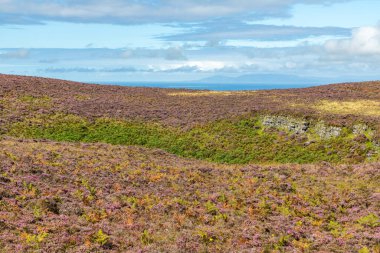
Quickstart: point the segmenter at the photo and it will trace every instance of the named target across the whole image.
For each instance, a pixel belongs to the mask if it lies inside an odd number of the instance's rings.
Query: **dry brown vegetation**
[[[254,166],[223,166],[192,160],[181,159],[158,150],[97,144],[73,144],[5,139],[0,142],[1,175],[0,180],[0,248],[5,252],[312,252],[356,252],[362,248],[379,252],[380,164],[334,167],[328,164],[310,165]]]
[[[314,107],[318,110],[330,113],[345,115],[351,114],[361,116],[361,115],[368,116],[380,116],[380,101],[370,100],[364,100],[342,101],[334,101],[322,100]]]
[[[302,89],[241,92],[223,92],[124,87],[86,84],[51,79],[5,75],[0,75],[0,252],[361,252],[380,253],[380,179],[379,148],[380,116],[379,112],[380,82],[338,84]],[[261,115],[271,116],[281,114],[280,120],[290,121],[301,129],[307,120],[309,132],[301,134],[282,128],[264,127]],[[252,160],[274,165],[231,165],[210,163],[205,161],[181,158],[153,147],[161,147],[170,152],[184,156],[227,163],[246,163]],[[329,133],[342,132],[339,137],[323,139],[317,135],[320,131]],[[279,164],[291,161],[299,164]],[[312,160],[315,164],[300,164]],[[105,142],[122,146],[93,142]]]
[[[192,96],[225,96],[248,95],[253,94],[257,91],[190,91],[183,91],[181,92],[175,92],[167,93],[168,95],[173,96],[181,96],[185,97]]]
[[[3,110],[11,110],[10,120],[14,120],[18,117],[30,113],[31,106],[40,113],[46,113],[56,111],[80,115],[88,118],[101,117],[109,117],[127,119],[136,119],[159,122],[165,125],[188,127],[198,124],[236,116],[257,113],[287,114],[305,117],[321,118],[332,124],[344,125],[351,124],[355,121],[366,121],[378,128],[380,120],[379,114],[363,115],[358,115],[347,110],[337,114],[327,110],[320,110],[314,106],[323,101],[335,101],[340,102],[356,100],[380,101],[380,82],[336,84],[302,89],[272,90],[266,90],[251,92],[221,92],[225,95],[210,95],[210,91],[203,91],[168,89],[127,87],[84,84],[52,79],[3,75],[0,75],[0,97]],[[40,103],[46,103],[54,106],[39,107],[37,102],[22,101],[24,96],[29,96],[39,99]],[[51,99],[48,102],[42,100]]]

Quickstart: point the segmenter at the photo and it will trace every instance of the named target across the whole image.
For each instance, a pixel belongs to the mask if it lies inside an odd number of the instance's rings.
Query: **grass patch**
[[[190,131],[172,127],[168,128],[156,123],[117,120],[106,118],[101,118],[93,121],[74,115],[55,114],[46,116],[38,116],[12,125],[8,134],[18,137],[45,139],[60,141],[83,142],[101,142],[120,145],[138,145],[153,148],[160,148],[176,155],[228,164],[244,164],[253,162],[262,164],[285,163],[297,163],[301,164],[325,161],[335,163],[356,162],[363,162],[373,146],[354,141],[352,136],[346,128],[338,138],[323,139],[317,138],[310,143],[310,137],[281,132],[275,129],[267,129],[263,127],[259,117],[230,120],[223,120],[194,127]]]
[[[250,95],[255,93],[257,91],[191,91],[187,92],[172,92],[167,94],[170,96],[179,96],[190,97],[209,96],[224,96],[243,95]]]
[[[325,112],[337,114],[346,114],[344,115],[352,114],[357,115],[376,116],[380,116],[380,102],[371,100],[367,100],[345,101],[335,101],[323,100],[318,105],[313,106],[318,110]]]
[[[51,106],[52,104],[52,100],[50,97],[46,96],[40,96],[38,97],[29,95],[26,95],[19,97],[19,101],[23,103],[24,103],[30,107],[32,107],[29,109],[43,108],[47,108]]]

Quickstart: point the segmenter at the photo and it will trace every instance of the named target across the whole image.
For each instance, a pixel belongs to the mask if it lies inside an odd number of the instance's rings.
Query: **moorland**
[[[345,83],[298,89],[229,92],[200,90],[145,88],[87,84],[52,79],[9,75],[0,75],[0,252],[362,252],[380,252],[380,82]]]

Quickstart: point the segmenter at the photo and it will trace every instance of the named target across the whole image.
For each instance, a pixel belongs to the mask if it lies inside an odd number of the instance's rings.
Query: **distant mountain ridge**
[[[208,84],[242,84],[265,85],[315,85],[319,85],[335,83],[360,82],[367,82],[370,80],[380,80],[379,76],[374,76],[371,78],[357,77],[347,76],[325,77],[307,77],[294,75],[282,74],[248,74],[234,77],[218,75],[202,79],[196,81],[197,83]]]
[[[276,74],[251,74],[247,75],[244,75],[236,77],[220,76],[215,76],[199,80],[198,82],[203,83],[229,83],[250,84],[320,84],[327,83],[327,79],[323,78],[306,77],[302,77],[294,75]]]

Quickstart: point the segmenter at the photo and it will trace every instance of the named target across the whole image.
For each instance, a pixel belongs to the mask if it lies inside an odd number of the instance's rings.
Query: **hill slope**
[[[356,252],[364,247],[374,251],[379,249],[379,186],[380,164],[356,166],[305,165],[259,166],[224,166],[177,158],[161,151],[101,144],[74,144],[6,139],[0,142],[1,177],[0,182],[0,248],[5,252],[96,252],[245,252],[279,251],[288,252]]]
[[[200,123],[257,112],[284,113],[298,115],[302,117],[306,115],[326,120],[332,123],[341,124],[363,120],[376,124],[380,123],[380,82],[338,84],[300,89],[276,90],[267,90],[251,92],[203,92],[205,91],[128,87],[84,84],[52,79],[4,75],[0,75],[0,91],[3,107],[7,108],[7,102],[19,102],[17,107],[13,104],[12,110],[13,115],[26,115],[28,108],[17,100],[25,96],[35,97],[38,101],[30,101],[36,109],[40,109],[44,112],[61,111],[88,117],[116,117],[126,119],[140,119],[160,122],[166,125],[175,125],[188,126]],[[345,103],[354,102],[357,108],[353,110],[336,110],[345,108]],[[38,108],[39,103],[44,103],[43,98],[48,99],[50,106]],[[376,111],[372,113],[367,112],[368,107],[375,106]],[[332,108],[328,108],[329,102],[339,102]],[[369,101],[369,106],[365,103]]]
[[[260,91],[227,92],[142,88],[92,85],[49,79],[12,76],[0,76],[0,104],[2,108],[0,130],[5,135],[27,138],[48,139],[61,141],[104,142],[112,144],[137,145],[162,149],[177,155],[224,163],[308,163],[324,161],[335,163],[356,163],[366,161],[375,161],[379,159],[380,86],[379,82],[330,85],[304,89]]]
[[[302,89],[262,91],[226,92],[141,88],[84,84],[53,79],[0,75],[0,252],[359,252],[380,252],[380,212],[380,82],[338,84]]]

